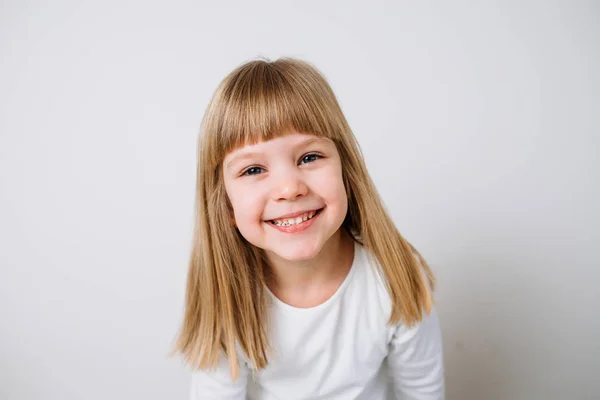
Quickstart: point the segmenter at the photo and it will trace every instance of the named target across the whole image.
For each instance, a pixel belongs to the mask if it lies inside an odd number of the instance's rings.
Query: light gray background
[[[166,357],[181,320],[188,253],[191,241],[197,134],[202,114],[217,83],[238,64],[256,57],[296,56],[312,62],[327,76],[362,146],[370,171],[399,229],[426,257],[439,277],[438,306],[443,330],[449,399],[598,399],[600,389],[599,203],[600,151],[600,6],[598,2],[566,1],[558,2],[350,2],[163,2],[64,2],[2,1],[0,11],[0,399],[187,399],[189,376],[180,359]]]

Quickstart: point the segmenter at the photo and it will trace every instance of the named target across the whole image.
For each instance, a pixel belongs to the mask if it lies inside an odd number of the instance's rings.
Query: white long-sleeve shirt
[[[355,243],[354,261],[348,275],[333,296],[320,305],[310,308],[296,308],[286,304],[271,294],[271,310],[270,343],[274,350],[270,355],[268,365],[262,370],[253,370],[242,360],[240,376],[234,383],[231,379],[228,362],[223,355],[215,371],[196,371],[192,373],[191,400],[297,400],[387,400],[394,399],[417,400],[444,400],[444,370],[440,330],[435,309],[417,325],[409,328],[400,323],[392,327],[388,322],[392,303],[383,283],[383,277],[376,269],[374,259],[363,246]],[[240,354],[240,360],[246,359]]]

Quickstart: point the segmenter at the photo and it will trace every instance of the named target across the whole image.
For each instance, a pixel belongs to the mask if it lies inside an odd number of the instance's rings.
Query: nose
[[[308,187],[300,175],[299,171],[288,169],[278,175],[277,179],[275,179],[272,191],[272,196],[273,200],[292,200],[300,196],[305,196],[308,192]]]

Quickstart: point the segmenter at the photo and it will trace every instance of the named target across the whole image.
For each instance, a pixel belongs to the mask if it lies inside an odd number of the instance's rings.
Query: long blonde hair
[[[368,172],[358,143],[345,118],[330,85],[314,66],[304,61],[292,58],[281,58],[275,61],[257,59],[239,66],[226,76],[217,88],[204,114],[199,138],[194,231],[187,281],[184,320],[174,351],[179,352],[190,365],[202,369],[216,367],[221,350],[228,358],[232,379],[238,378],[239,370],[237,348],[241,349],[254,368],[261,369],[267,365],[269,345],[265,285],[266,259],[262,250],[248,243],[233,224],[233,212],[225,190],[222,174],[222,161],[229,152],[242,146],[272,139],[291,129],[328,138],[334,142],[341,157],[344,184],[348,195],[348,212],[342,226],[353,238],[371,252],[378,262],[381,273],[385,276],[392,307],[389,324],[402,322],[410,326],[421,321],[423,311],[430,313],[433,303],[432,293],[435,283],[431,270],[419,252],[401,236],[387,212]]]

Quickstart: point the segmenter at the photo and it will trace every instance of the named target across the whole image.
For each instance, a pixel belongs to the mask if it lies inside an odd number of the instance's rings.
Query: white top
[[[265,369],[257,371],[251,370],[246,362],[241,362],[240,377],[234,382],[230,379],[228,362],[223,355],[216,371],[196,371],[192,373],[191,400],[233,399],[238,400],[382,400],[395,399],[418,400],[444,400],[444,370],[440,330],[435,309],[417,325],[409,329],[401,324],[390,326],[388,321],[391,310],[391,302],[380,275],[375,268],[374,259],[363,246],[355,243],[354,261],[348,275],[333,296],[320,305],[310,308],[296,308],[282,302],[268,291],[272,297],[270,343],[274,350]],[[240,360],[247,359],[241,353]]]

